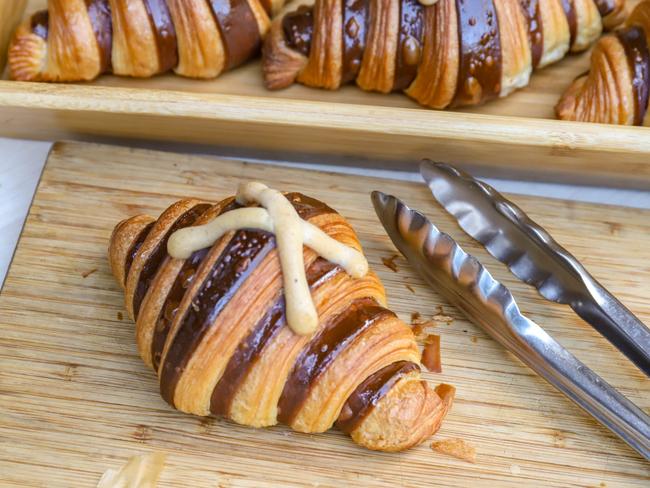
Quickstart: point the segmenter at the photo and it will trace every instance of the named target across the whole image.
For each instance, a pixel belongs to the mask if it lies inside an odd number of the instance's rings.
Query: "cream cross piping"
[[[313,249],[318,255],[343,268],[352,276],[356,278],[363,277],[368,271],[368,263],[362,253],[332,238],[315,225],[301,219],[294,207],[282,193],[257,182],[252,182],[240,185],[236,199],[241,205],[258,204],[262,207],[246,207],[226,212],[207,224],[181,229],[172,234],[168,242],[168,252],[173,258],[188,259],[193,252],[212,246],[218,239],[228,232],[246,228],[263,230],[275,234],[277,247],[282,270],[286,307],[287,323],[296,334],[307,335],[312,333],[318,328],[318,316],[311,295],[305,272],[303,253],[303,245]]]

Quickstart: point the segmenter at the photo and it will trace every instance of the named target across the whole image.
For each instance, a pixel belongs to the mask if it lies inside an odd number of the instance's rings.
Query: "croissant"
[[[279,223],[269,224],[269,214],[283,202],[271,202],[268,213],[253,202],[230,198],[215,204],[189,198],[173,204],[157,219],[141,215],[118,223],[112,235],[108,252],[113,274],[125,292],[127,313],[136,321],[137,346],[142,359],[158,374],[162,398],[178,410],[202,416],[215,414],[247,426],[264,427],[282,423],[299,432],[321,433],[335,426],[360,445],[373,450],[400,451],[420,443],[438,430],[451,405],[455,389],[445,384],[433,389],[420,376],[420,356],[413,332],[386,305],[385,291],[378,277],[368,269],[358,238],[348,222],[331,207],[299,193],[277,193],[304,228],[314,245],[321,243],[320,253],[305,245]],[[296,271],[301,275],[317,318],[311,331],[297,329],[309,320],[303,315],[290,285],[298,282],[283,259],[303,261]],[[173,256],[169,254],[186,232],[203,240],[209,227],[222,229],[221,236]],[[352,276],[336,257],[352,256],[366,265],[365,274]],[[298,252],[283,253],[283,247],[298,242]],[[271,191],[260,185],[263,195]]]
[[[36,13],[19,26],[10,44],[8,57],[9,75],[13,80],[30,81],[65,82],[92,80],[104,73],[135,77],[149,77],[172,70],[179,75],[194,78],[214,78],[224,71],[238,66],[256,54],[270,25],[269,13],[280,8],[284,0],[48,0],[48,10]]]
[[[556,107],[556,113],[559,119],[625,125],[650,126],[650,119],[647,115],[650,84],[650,0],[645,0],[636,6],[621,29],[602,38],[596,45],[591,55],[591,63],[589,71],[576,79],[562,96]]]
[[[570,51],[577,52],[585,49],[598,38],[604,28],[612,28],[622,21],[625,0],[438,0],[315,0],[314,4],[306,4],[275,18],[263,48],[263,67],[266,86],[270,89],[284,88],[297,81],[305,85],[333,90],[353,80],[363,90],[383,92],[402,91],[422,105],[435,109],[478,104],[509,93],[528,84],[532,69],[545,66],[562,58]]]

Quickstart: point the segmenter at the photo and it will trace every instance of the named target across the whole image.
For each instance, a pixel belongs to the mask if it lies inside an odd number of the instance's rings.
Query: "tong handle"
[[[510,348],[521,360],[605,426],[627,443],[646,459],[650,461],[650,417],[562,346],[556,340],[527,318],[519,316],[513,325],[519,332],[515,341],[518,345],[510,344]],[[502,343],[503,337],[495,337]],[[500,335],[496,330],[492,329],[495,335]]]
[[[645,375],[650,376],[650,330],[629,310],[606,290],[569,251],[562,247],[545,229],[535,222],[520,208],[489,185],[450,165],[442,163],[422,162],[421,172],[436,200],[453,216],[464,231],[482,244],[491,255],[506,265],[514,275],[524,282],[535,287],[544,298],[551,301],[570,305],[575,312],[631,360]]]
[[[650,330],[628,310],[625,306],[594,280],[594,282],[587,282],[590,294],[589,300],[575,302],[570,305],[574,311],[617,348],[641,370],[650,377]]]

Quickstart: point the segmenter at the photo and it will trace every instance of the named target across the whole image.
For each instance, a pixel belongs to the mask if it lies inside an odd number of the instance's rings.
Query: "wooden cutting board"
[[[0,486],[93,487],[106,469],[120,466],[132,455],[160,450],[168,454],[160,486],[165,487],[457,486],[536,486],[581,487],[650,486],[650,467],[634,452],[544,382],[429,289],[401,257],[395,259],[396,272],[381,263],[396,253],[373,212],[368,193],[373,188],[393,193],[423,211],[487,263],[496,276],[510,285],[524,312],[556,336],[568,348],[648,412],[650,405],[650,382],[605,341],[564,307],[546,303],[465,237],[420,184],[325,173],[201,157],[66,142],[53,147],[0,299]],[[450,382],[458,387],[457,401],[436,439],[459,437],[477,447],[476,465],[433,452],[427,444],[400,454],[373,453],[358,447],[338,431],[317,435],[296,434],[281,426],[266,430],[254,430],[216,419],[194,417],[173,411],[159,397],[153,373],[145,368],[136,352],[132,323],[126,318],[122,294],[109,272],[105,249],[113,226],[121,219],[144,211],[156,215],[176,199],[189,196],[218,200],[233,193],[241,180],[260,180],[281,189],[301,191],[330,203],[355,225],[371,263],[386,284],[391,307],[407,322],[416,311],[426,318],[441,312],[454,320],[439,322],[431,331],[442,336],[443,374],[425,374],[430,382]],[[518,196],[513,198],[583,260],[589,269],[646,323],[650,323],[650,212],[645,211]]]

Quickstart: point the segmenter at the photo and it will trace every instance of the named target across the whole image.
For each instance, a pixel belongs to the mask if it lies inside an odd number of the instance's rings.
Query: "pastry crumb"
[[[437,322],[443,322],[449,324],[453,322],[454,318],[450,316],[442,314],[437,314],[432,317],[432,321],[433,320]]]
[[[158,480],[163,469],[166,455],[161,452],[154,452],[152,453],[131,457],[126,464],[119,468],[110,469],[105,472],[97,485],[97,488],[111,488],[127,486],[136,488],[154,488],[158,485]]]
[[[117,320],[121,321],[123,320],[123,316],[122,312],[117,312]]]
[[[84,279],[88,277],[98,271],[97,267],[92,269],[81,273],[81,275]]]
[[[437,325],[433,320],[429,319],[423,319],[421,314],[418,312],[413,312],[411,315],[411,325],[416,336],[421,334],[424,329],[428,327],[434,327]]]
[[[405,286],[411,293],[415,294],[415,290],[414,289],[410,284],[406,283],[405,282]]]
[[[431,334],[425,339],[425,345],[422,353],[421,362],[428,371],[435,373],[441,373],[442,371],[440,347],[440,336]]]
[[[431,445],[431,448],[435,451],[452,456],[465,461],[475,464],[476,462],[476,451],[475,447],[460,438],[451,438],[438,441],[434,441]]]
[[[394,272],[398,272],[398,267],[395,261],[399,256],[398,254],[394,254],[392,257],[388,258],[381,258],[383,264]]]

